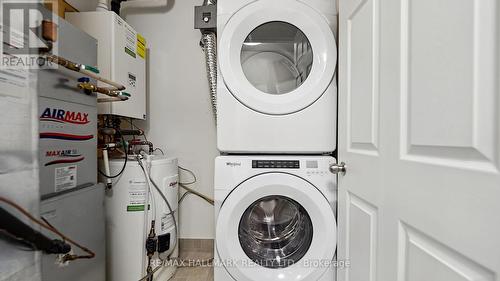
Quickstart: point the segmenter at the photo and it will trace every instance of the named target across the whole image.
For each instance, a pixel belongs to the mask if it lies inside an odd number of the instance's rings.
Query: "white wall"
[[[70,4],[75,8],[80,11],[90,11],[95,10],[98,0],[66,0],[66,2]]]
[[[177,156],[181,165],[194,171],[198,178],[198,183],[194,187],[199,191],[213,198],[213,168],[214,159],[218,154],[216,147],[216,132],[210,105],[208,86],[204,63],[204,54],[199,46],[200,32],[193,29],[194,15],[193,17],[194,6],[201,4],[202,0],[170,0],[167,8],[151,10],[139,10],[129,11],[126,17],[127,21],[146,37],[150,50],[149,57],[149,104],[148,111],[149,117],[145,126],[150,140],[154,142],[156,146],[166,150],[168,154]],[[181,204],[180,217],[180,230],[182,238],[213,238],[214,232],[213,207],[196,197],[190,196]],[[185,176],[182,181],[190,181]]]
[[[194,17],[194,6],[202,4],[203,0],[170,0],[167,8],[127,10],[126,20],[144,36],[150,49],[149,58],[149,93],[148,120],[144,123],[138,122],[147,132],[148,138],[170,155],[179,157],[180,165],[193,170],[198,178],[198,183],[192,187],[213,198],[213,167],[214,159],[218,154],[216,147],[216,132],[211,110],[203,53],[199,46],[200,32],[193,29]],[[214,238],[213,207],[196,197],[190,196],[181,204],[180,217],[180,232],[182,238]],[[95,0],[70,0],[74,6],[82,11],[95,9]],[[190,181],[185,176],[183,181]]]

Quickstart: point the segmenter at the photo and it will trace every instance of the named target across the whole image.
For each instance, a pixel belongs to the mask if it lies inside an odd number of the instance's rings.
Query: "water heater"
[[[125,169],[121,176],[113,179],[113,188],[106,191],[105,207],[106,211],[107,259],[107,281],[137,281],[146,275],[147,258],[145,250],[145,241],[151,225],[151,220],[155,218],[155,230],[158,240],[158,249],[161,253],[157,252],[153,258],[155,268],[161,259],[165,260],[168,256],[177,258],[177,235],[175,231],[174,222],[166,203],[150,182],[151,196],[148,196],[148,183],[144,173],[135,156],[129,156]],[[152,179],[162,191],[170,205],[178,222],[178,168],[177,159],[163,156],[149,156],[152,160],[142,162]],[[155,273],[155,280],[167,280],[174,274],[175,268],[171,267],[164,267]],[[120,172],[124,164],[124,159],[112,159],[110,163],[110,172],[114,175]]]
[[[98,41],[98,67],[103,77],[118,82],[126,87],[125,91],[132,96],[126,101],[110,103],[99,103],[98,110],[98,114],[110,114],[139,119],[146,119],[146,40],[137,31],[118,15],[111,11],[96,11],[94,12],[72,12],[66,14],[66,20],[86,32]]]

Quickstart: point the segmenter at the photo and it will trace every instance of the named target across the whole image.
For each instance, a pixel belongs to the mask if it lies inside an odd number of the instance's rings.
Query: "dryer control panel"
[[[298,160],[252,160],[252,168],[261,169],[268,169],[272,168],[281,169],[299,169],[300,167],[300,161]]]

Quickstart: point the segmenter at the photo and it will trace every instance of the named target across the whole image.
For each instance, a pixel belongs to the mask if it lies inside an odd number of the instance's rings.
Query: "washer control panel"
[[[325,171],[317,170],[308,170],[306,173],[307,176],[325,176],[330,175],[330,173]]]
[[[320,166],[318,161],[316,160],[307,160],[305,161],[306,165],[306,175],[309,176],[323,176],[328,175],[328,172],[323,169],[320,169]]]
[[[300,161],[298,160],[252,160],[252,168],[259,169],[274,169],[272,168],[279,169],[299,169],[300,167]]]

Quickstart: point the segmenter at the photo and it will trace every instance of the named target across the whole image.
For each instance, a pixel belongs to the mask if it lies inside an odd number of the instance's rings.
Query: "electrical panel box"
[[[139,119],[146,119],[146,43],[145,39],[120,17],[112,11],[97,11],[93,12],[67,13],[65,19],[98,40],[98,67],[100,71],[100,75],[123,85],[127,88],[125,91],[131,95],[128,101],[108,103],[99,103],[98,110],[98,114],[109,114]],[[99,84],[102,86],[108,86],[104,84]]]

